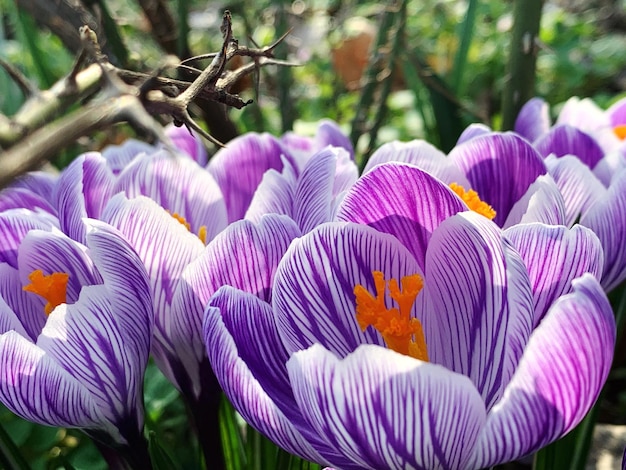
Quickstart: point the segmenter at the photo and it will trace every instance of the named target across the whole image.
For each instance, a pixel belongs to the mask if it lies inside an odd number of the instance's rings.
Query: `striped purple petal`
[[[344,356],[363,343],[385,345],[378,331],[369,328],[362,332],[356,319],[355,285],[363,285],[369,292],[376,294],[372,271],[382,271],[386,279],[394,278],[399,281],[403,276],[421,273],[421,269],[409,252],[396,238],[362,225],[339,223],[329,223],[321,226],[291,244],[276,272],[273,302],[277,325],[286,348],[291,353],[306,348],[315,343],[319,343],[340,356]]]
[[[21,176],[11,183],[10,187],[24,189],[29,191],[39,196],[46,201],[52,201],[53,192],[57,181],[58,174],[47,171],[31,171]]]
[[[69,274],[67,285],[67,303],[77,302],[81,289],[86,285],[102,284],[102,278],[95,268],[86,246],[73,240],[58,230],[50,232],[39,230],[32,230],[24,238],[19,248],[18,260],[19,266],[19,274],[22,285],[30,284],[29,276],[33,271],[40,270],[47,275],[57,272]]]
[[[253,196],[265,172],[270,169],[281,170],[283,166],[282,157],[285,151],[278,140],[269,134],[248,133],[230,141],[227,147],[218,151],[211,159],[207,167],[208,171],[212,174],[220,187],[225,199],[229,223],[230,222],[243,218],[249,206]]]
[[[201,333],[204,310],[211,296],[223,285],[230,285],[258,297],[267,303],[271,298],[271,289],[278,264],[291,241],[301,234],[294,222],[285,216],[267,215],[257,225],[247,221],[235,222],[213,240],[204,251],[183,273],[172,300],[172,307],[164,321],[168,332],[167,340],[175,354],[181,361],[195,394],[200,393],[200,382],[198,366],[205,356],[205,345]]]
[[[460,145],[476,137],[485,135],[493,133],[492,129],[488,126],[484,124],[478,123],[473,123],[468,126],[462,133],[457,141],[456,146]]]
[[[396,163],[387,163],[376,167],[359,179],[347,193],[338,210],[336,219],[346,221],[369,225],[380,231],[394,235],[409,249],[422,268],[424,264],[424,256],[431,234],[441,222],[455,213],[467,210],[467,207],[449,187],[429,174],[411,165]]]
[[[113,185],[114,177],[108,166],[105,158],[98,152],[89,152],[76,158],[65,169],[59,177],[53,197],[57,208],[61,230],[71,238],[85,244],[86,228],[83,221],[84,217],[99,218],[105,205],[113,194]]]
[[[224,323],[219,308],[208,307],[206,312],[203,331],[209,360],[220,385],[235,408],[248,423],[261,432],[279,446],[289,452],[315,462],[327,463],[277,405],[251,372],[247,364],[239,357],[238,347]],[[258,318],[262,316],[265,310],[270,308],[268,304],[262,302],[251,296],[245,296],[245,299],[252,301],[254,306],[247,305],[246,310]],[[262,323],[269,328],[271,327],[271,310],[266,317],[268,322]]]
[[[465,212],[444,221],[434,233],[427,252],[424,291],[427,312],[424,327],[431,360],[470,378],[480,393],[488,410],[497,401],[514,372],[532,327],[533,301],[529,278],[521,258],[502,237],[499,228],[489,220],[473,212]]]
[[[550,155],[546,160],[546,164],[562,195],[565,205],[566,214],[564,224],[571,227],[581,216],[589,211],[592,206],[606,193],[606,189],[602,183],[596,178],[587,165],[581,162],[577,157],[571,156],[566,156],[559,158]]]
[[[43,350],[14,331],[0,335],[0,360],[4,366],[0,369],[0,399],[11,411],[28,420],[42,424],[57,426],[89,428],[97,428],[106,426],[106,419],[100,411],[87,388],[80,381],[65,370],[49,355]]]
[[[173,156],[164,149],[153,154],[140,156],[120,174],[115,186],[115,192],[124,191],[129,198],[134,198],[142,195],[148,196],[169,212],[183,217],[189,225],[192,232],[198,234],[202,227],[206,227],[206,241],[210,240],[225,227],[227,223],[226,204],[220,188],[210,173],[205,170],[192,160],[182,156]]]
[[[551,126],[551,122],[549,112],[549,105],[541,98],[535,97],[526,102],[522,107],[516,119],[514,127],[515,132],[519,134],[530,142],[533,142],[541,136],[549,131]]]
[[[44,215],[24,209],[12,209],[6,211],[0,212],[0,263],[7,263],[14,268],[18,268],[17,255],[19,246],[22,240],[30,230],[50,230],[56,226],[56,221]]]
[[[535,147],[544,158],[553,153],[557,157],[561,157],[567,155],[573,155],[577,157],[590,168],[593,169],[602,158],[604,153],[600,146],[590,135],[579,129],[569,125],[563,124],[554,127],[546,134],[539,138],[534,144]]]
[[[294,194],[296,182],[289,163],[286,163],[282,173],[272,169],[268,170],[264,175],[253,197],[244,218],[253,222],[258,222],[265,214],[280,214],[293,217]]]
[[[427,172],[446,183],[456,183],[468,188],[469,184],[464,175],[456,166],[452,160],[448,159],[445,154],[428,142],[421,140],[415,140],[405,143],[396,141],[384,144],[375,151],[368,160],[368,162],[363,172],[365,174],[377,165],[389,162],[399,162],[414,165]]]
[[[590,273],[599,280],[603,271],[604,256],[600,242],[593,232],[585,227],[576,225],[570,229],[563,226],[553,226],[542,224],[525,224],[510,228],[505,233],[506,237],[513,245],[520,254],[527,268],[532,286],[534,301],[534,316],[533,329],[537,326],[553,303],[561,296],[569,293],[572,289],[572,281],[586,273]]]
[[[561,225],[565,223],[566,217],[566,206],[562,195],[552,176],[547,173],[538,177],[529,187],[527,191],[512,207],[502,227],[505,229],[521,223],[527,223],[538,222],[556,225]]]
[[[328,146],[332,146],[346,150],[353,161],[354,157],[354,149],[350,140],[346,134],[342,131],[337,123],[329,119],[322,119],[319,123],[315,137],[314,150],[317,151],[321,150]]]
[[[547,172],[541,157],[530,143],[513,133],[491,133],[476,137],[452,149],[449,156],[464,173],[470,184],[470,189],[476,191],[481,199],[492,206],[496,212],[496,216],[494,220],[499,226],[503,226],[512,208],[527,192],[529,187],[540,176]]]
[[[108,146],[102,150],[102,155],[107,161],[107,163],[114,175],[117,175],[137,157],[143,154],[152,154],[157,151],[157,147],[135,139],[128,139],[120,145],[112,145]]]
[[[484,468],[517,459],[535,451],[564,435],[580,422],[594,403],[608,375],[612,361],[616,330],[612,310],[597,281],[591,275],[587,274],[573,282],[574,292],[558,299],[530,338],[515,375],[509,384],[502,399],[489,413],[486,425],[482,431],[469,468]]]
[[[29,333],[24,328],[20,320],[13,310],[4,300],[0,295],[0,335],[11,330],[15,331],[24,337],[29,337]],[[0,275],[5,274],[2,269],[3,265],[0,263]]]
[[[5,263],[0,263],[0,296],[19,320],[25,331],[28,338],[32,341],[36,340],[46,322],[46,317],[44,308],[46,303],[42,297],[23,290],[23,285],[20,279],[19,271]]]
[[[589,227],[599,238],[605,254],[605,265],[601,283],[604,289],[608,292],[621,283],[626,277],[626,244],[624,240],[626,236],[626,197],[626,170],[622,170],[614,179],[611,185],[589,212],[583,215],[580,220],[581,225]]]
[[[328,443],[360,468],[376,469],[387,468],[465,468],[485,419],[485,408],[480,396],[467,378],[449,371],[440,366],[419,361],[375,345],[364,345],[343,359],[339,359],[331,352],[317,344],[293,355],[287,365],[296,399],[305,418]]]
[[[170,124],[165,129],[165,133],[172,141],[175,147],[189,156],[201,166],[205,166],[208,161],[208,155],[205,147],[201,139],[193,132],[185,126],[177,126]]]
[[[0,192],[0,213],[8,210],[22,208],[37,212],[44,212],[49,214],[52,216],[56,216],[56,209],[51,203],[51,197],[46,198],[26,188],[11,186],[4,189]]]

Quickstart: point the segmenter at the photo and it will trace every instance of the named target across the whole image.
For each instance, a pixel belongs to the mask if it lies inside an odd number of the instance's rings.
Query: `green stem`
[[[478,0],[468,0],[468,4],[460,36],[461,40],[455,56],[454,67],[452,81],[452,91],[457,96],[459,95],[464,71],[470,44],[473,36],[473,32],[475,23],[476,13],[479,4]]]
[[[542,10],[543,0],[515,0],[513,13],[514,19],[509,60],[506,73],[506,82],[503,94],[502,130],[509,130],[513,129],[516,117],[523,104],[535,95],[535,68],[538,48],[536,42],[539,31]]]

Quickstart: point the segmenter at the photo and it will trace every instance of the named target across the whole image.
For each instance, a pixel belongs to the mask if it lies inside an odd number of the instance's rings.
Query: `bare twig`
[[[79,35],[83,48],[71,72],[48,90],[36,93],[11,119],[0,114],[0,146],[6,151],[0,154],[0,188],[23,172],[37,167],[78,138],[119,122],[127,122],[141,132],[166,141],[161,127],[152,116],[165,115],[195,131],[216,145],[224,145],[197,125],[187,109],[196,100],[210,101],[241,109],[251,102],[229,92],[229,88],[238,80],[261,66],[272,65],[292,66],[298,65],[274,59],[273,53],[276,43],[264,48],[241,48],[233,37],[230,12],[226,11],[222,23],[223,42],[220,51],[212,55],[212,62],[191,82],[160,76],[165,69],[178,67],[179,63],[173,56],[168,56],[162,67],[151,74],[140,73],[115,67],[101,50],[95,32],[87,26],[80,27]],[[238,55],[250,56],[254,61],[233,70],[226,70],[227,61]],[[54,122],[54,118],[82,100],[97,97],[93,102],[84,103],[80,109]]]

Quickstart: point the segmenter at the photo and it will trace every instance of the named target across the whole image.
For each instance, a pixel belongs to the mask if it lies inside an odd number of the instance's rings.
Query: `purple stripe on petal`
[[[466,212],[447,219],[434,233],[427,253],[424,294],[428,313],[424,325],[431,360],[461,374],[468,376],[479,390],[488,410],[498,399],[513,373],[531,330],[533,311],[533,299],[528,275],[520,257],[501,237],[501,232],[491,221],[473,212]]]
[[[17,257],[19,245],[28,232],[35,229],[44,230],[51,230],[56,224],[49,218],[27,210],[21,209],[15,209],[2,212],[0,212],[0,240],[2,240],[0,247],[0,263],[7,263],[16,269],[18,266]]]
[[[359,179],[347,193],[338,210],[337,219],[352,222],[369,225],[380,231],[394,235],[409,249],[422,268],[424,265],[424,256],[431,234],[441,222],[455,213],[467,210],[467,206],[443,183],[422,170],[408,164],[388,163],[376,167]]]
[[[550,175],[546,174],[538,177],[537,180],[530,185],[527,191],[512,207],[502,228],[507,228],[519,224],[537,222],[556,225],[564,225],[566,218],[566,211],[565,202],[561,193],[556,183]]]
[[[137,157],[142,154],[151,154],[157,151],[156,147],[141,141],[134,139],[128,139],[120,145],[111,145],[102,150],[102,155],[107,161],[107,163],[114,175],[117,175]]]
[[[513,227],[506,231],[506,236],[519,252],[528,270],[534,297],[535,312],[533,328],[537,326],[552,304],[561,296],[570,292],[572,281],[587,272],[591,273],[596,279],[600,279],[604,262],[604,255],[599,241],[592,231],[583,226],[577,225],[570,230],[563,226],[552,226],[541,224],[526,224]]]
[[[542,98],[532,98],[523,105],[515,121],[514,130],[529,141],[533,142],[541,136],[549,131],[551,126],[551,122],[549,112],[549,106]]]
[[[294,354],[287,365],[297,402],[305,417],[318,433],[326,438],[332,446],[361,468],[377,469],[388,468],[467,468],[467,462],[485,420],[485,407],[479,395],[468,379],[436,365],[425,363],[377,346],[365,345],[341,360],[318,344],[308,349]]]
[[[17,188],[22,188],[31,192],[39,196],[46,201],[52,201],[53,191],[57,181],[58,175],[47,171],[32,171],[21,176],[11,183],[10,187]]]
[[[99,218],[104,207],[113,193],[113,181],[114,177],[107,165],[106,159],[99,152],[89,152],[78,157],[65,169],[59,177],[54,196],[62,231],[71,238],[85,244],[86,229],[82,219],[86,217]]]
[[[612,310],[597,281],[591,275],[587,274],[573,282],[574,292],[559,299],[553,306],[530,338],[515,375],[509,384],[502,399],[490,412],[471,463],[470,468],[483,468],[514,460],[537,450],[564,435],[580,422],[594,403],[608,375],[612,361],[616,330]]]
[[[99,411],[89,392],[80,381],[70,375],[42,350],[15,332],[8,332],[0,336],[0,360],[3,366],[0,370],[0,399],[11,411],[28,420],[47,425],[88,428],[102,427],[105,418]]]
[[[362,333],[356,318],[356,304],[354,289],[356,285],[362,285],[375,296],[376,292],[372,271],[382,271],[387,280],[393,278],[399,281],[403,276],[422,273],[419,266],[403,245],[393,237],[362,225],[338,223],[329,223],[321,226],[291,244],[276,273],[273,302],[277,324],[286,347],[289,353],[308,348],[311,344],[320,343],[341,356],[345,356],[363,343],[384,344],[382,337],[371,327]]]
[[[215,308],[207,308],[203,331],[209,360],[222,389],[235,408],[248,423],[261,432],[279,446],[289,452],[300,456],[308,460],[327,463],[303,436],[294,425],[282,412],[268,395],[251,373],[245,362],[239,357],[237,346],[223,323],[219,310]]]
[[[503,226],[514,204],[526,194],[530,185],[541,175],[547,173],[546,169],[541,157],[530,143],[513,133],[492,133],[476,137],[456,147],[450,152],[449,156],[465,174],[470,184],[470,188],[477,192],[480,198],[492,206],[496,212],[496,216],[494,220],[499,226]]]
[[[621,283],[626,277],[626,245],[624,241],[626,237],[626,199],[626,170],[622,170],[615,178],[608,190],[587,213],[582,216],[580,221],[581,225],[589,227],[599,238],[605,254],[605,265],[601,283],[604,289],[608,292]]]
[[[24,328],[21,322],[12,309],[4,300],[0,295],[0,334],[6,333],[7,331],[14,330],[22,336],[28,338],[29,336],[28,332]],[[4,274],[0,269],[0,275]],[[0,265],[1,270],[2,265]]]
[[[229,222],[243,218],[249,206],[253,196],[265,172],[270,169],[281,170],[283,166],[282,157],[285,151],[277,139],[269,134],[260,134],[250,133],[234,139],[229,142],[227,147],[218,151],[209,162],[207,168],[219,185],[225,198]]]
[[[174,146],[188,155],[201,166],[205,166],[208,161],[208,157],[206,149],[203,144],[202,140],[193,132],[185,126],[177,126],[170,124],[165,129],[165,133],[173,142]]]
[[[573,155],[577,157],[590,168],[593,169],[602,158],[604,153],[596,141],[588,134],[577,128],[564,124],[553,127],[547,134],[537,140],[534,144],[536,148],[542,156],[546,157],[551,154],[560,157],[567,155]]]

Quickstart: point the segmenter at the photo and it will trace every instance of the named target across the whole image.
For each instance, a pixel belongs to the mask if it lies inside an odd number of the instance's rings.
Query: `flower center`
[[[416,299],[423,286],[423,281],[421,276],[417,274],[405,276],[401,279],[401,289],[396,279],[385,281],[383,273],[375,270],[373,274],[376,291],[375,297],[363,286],[359,284],[355,286],[354,291],[356,299],[356,318],[362,331],[371,326],[380,332],[387,346],[395,351],[423,361],[428,361],[428,352],[422,326],[419,320],[411,316],[411,310]],[[385,296],[386,288],[388,288],[390,296],[398,304],[397,308],[385,308]]]
[[[45,306],[45,311],[46,315],[50,314],[56,306],[67,302],[66,296],[67,290],[67,285],[69,274],[60,272],[55,272],[49,275],[44,275],[42,270],[34,270],[29,276],[30,284],[23,287],[23,290],[36,294],[44,298],[47,302]]]
[[[613,129],[614,134],[621,140],[626,140],[626,124],[622,124],[615,126]]]
[[[448,186],[465,202],[469,209],[478,213],[491,220],[495,219],[496,212],[490,205],[480,199],[477,192],[471,189],[466,191],[462,186],[456,183],[452,183]]]
[[[177,213],[172,213],[171,216],[187,228],[187,230],[191,232],[191,227],[184,217]],[[200,227],[200,228],[197,235],[200,240],[205,244],[206,244],[207,229],[204,225]]]

